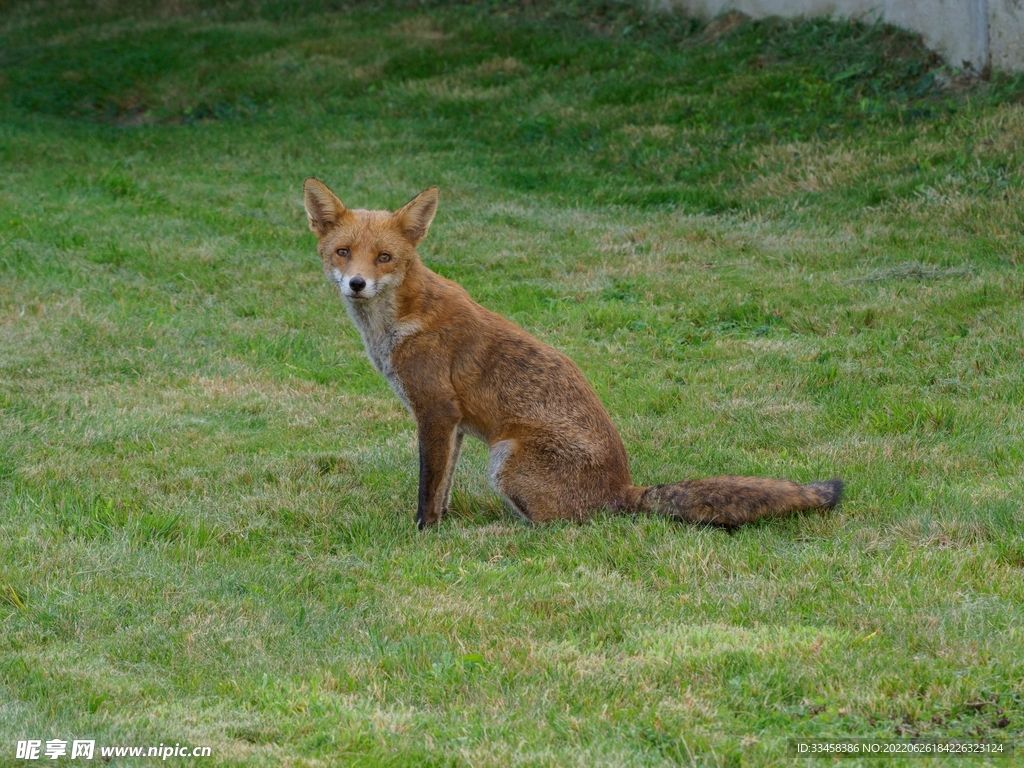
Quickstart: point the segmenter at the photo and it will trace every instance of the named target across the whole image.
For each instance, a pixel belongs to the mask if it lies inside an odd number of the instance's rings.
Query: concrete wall
[[[726,11],[740,11],[756,18],[774,15],[791,17],[808,16],[826,16],[836,18],[856,18],[868,21],[881,20],[921,34],[924,42],[953,66],[980,72],[989,67],[1008,72],[1024,71],[1024,0],[654,0],[654,4],[663,8],[673,7],[698,16],[712,18]]]
[[[997,70],[1008,72],[1017,72],[1024,71],[1024,0],[987,0],[989,25],[988,30],[991,66]]]

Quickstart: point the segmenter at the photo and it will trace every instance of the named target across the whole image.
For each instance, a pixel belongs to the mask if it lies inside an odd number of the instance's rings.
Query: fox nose
[[[361,277],[357,276],[350,279],[349,284],[350,287],[353,291],[358,292],[362,290],[366,287],[366,281]]]

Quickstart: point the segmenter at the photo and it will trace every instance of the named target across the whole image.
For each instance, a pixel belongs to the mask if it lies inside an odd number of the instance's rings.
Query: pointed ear
[[[304,182],[303,188],[304,198],[304,204],[308,219],[310,228],[318,237],[322,237],[336,225],[346,209],[344,205],[331,191],[325,184],[313,177],[307,177]]]
[[[405,236],[415,248],[426,237],[428,230],[437,210],[439,197],[439,191],[437,187],[430,187],[418,195],[395,213],[394,217]]]

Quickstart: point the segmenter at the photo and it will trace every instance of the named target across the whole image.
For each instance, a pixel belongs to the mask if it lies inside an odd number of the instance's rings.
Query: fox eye
[[[339,248],[337,251],[337,255],[343,258],[350,258],[351,254],[349,248]]]
[[[378,263],[385,263],[390,262],[392,258],[391,254],[386,252],[382,252],[377,258]]]

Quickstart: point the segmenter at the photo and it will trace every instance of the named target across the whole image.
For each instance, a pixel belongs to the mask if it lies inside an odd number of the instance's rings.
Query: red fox
[[[577,366],[570,359],[502,317],[475,303],[461,286],[430,271],[414,250],[425,238],[437,210],[439,190],[429,187],[396,212],[348,209],[321,181],[311,177],[304,182],[304,204],[327,278],[337,286],[349,315],[361,334],[369,358],[416,420],[420,461],[417,524],[422,529],[436,524],[448,509],[454,471],[465,434],[479,438],[489,446],[488,479],[517,513],[535,523],[563,520],[583,521],[596,510],[658,514],[690,522],[731,527],[796,511],[836,506],[843,488],[841,480],[806,483],[729,475],[640,488],[632,483],[625,448],[612,420]]]

